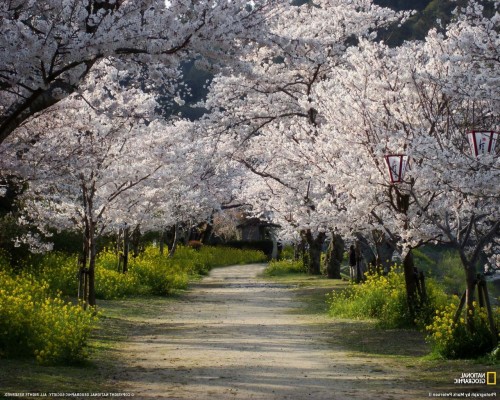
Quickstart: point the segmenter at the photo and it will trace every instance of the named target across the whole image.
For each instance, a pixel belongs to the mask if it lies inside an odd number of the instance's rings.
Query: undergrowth
[[[286,260],[272,261],[270,262],[264,271],[264,276],[279,276],[288,274],[301,273],[306,273],[307,271],[304,266],[302,261],[297,261],[289,259],[284,259]]]
[[[422,328],[430,322],[435,311],[438,307],[446,303],[447,296],[436,282],[430,279],[426,280],[428,303],[425,307],[421,307],[415,316],[410,312],[407,303],[404,275],[400,268],[395,267],[387,275],[367,274],[366,281],[361,284],[353,284],[347,289],[343,291],[335,291],[328,296],[329,311],[332,316],[357,319],[376,319],[380,327],[389,328],[408,328],[416,326]]]
[[[80,362],[87,357],[87,344],[90,334],[97,324],[97,315],[92,308],[86,310],[80,305],[69,301],[77,296],[78,282],[78,267],[77,256],[62,253],[52,252],[42,256],[38,255],[27,259],[25,265],[17,266],[16,272],[11,268],[9,258],[4,254],[0,254],[0,357],[34,357],[39,364],[70,364]],[[260,251],[204,247],[198,250],[180,247],[172,258],[160,254],[157,248],[150,246],[135,258],[131,257],[128,271],[124,273],[118,270],[119,265],[117,255],[113,252],[107,250],[100,253],[96,261],[95,278],[96,297],[102,299],[112,299],[129,296],[148,294],[165,296],[186,288],[190,280],[200,275],[207,274],[210,269],[218,266],[266,261],[265,255]]]
[[[56,364],[60,363],[69,364],[82,361],[87,357],[87,347],[89,336],[96,324],[97,318],[93,309],[85,310],[80,306],[73,304],[62,299],[59,294],[55,295],[51,293],[47,282],[36,279],[33,275],[27,274],[14,275],[0,270],[0,356],[24,356],[35,357],[37,362],[41,364]]]
[[[467,327],[464,317],[459,318],[455,323],[454,318],[458,302],[458,297],[447,294],[442,284],[431,278],[426,278],[426,285],[428,301],[416,309],[416,313],[410,312],[407,302],[404,274],[400,268],[395,267],[388,275],[368,274],[366,281],[360,284],[352,284],[348,289],[333,292],[327,296],[327,301],[330,315],[338,317],[354,319],[375,319],[379,327],[388,328],[415,328],[427,333],[427,341],[431,344],[434,355],[446,358],[474,358],[484,356],[493,350],[497,341],[489,326],[486,310],[475,305],[476,312],[473,314],[474,324],[473,330]],[[497,307],[495,311],[496,327],[500,326],[500,314]]]

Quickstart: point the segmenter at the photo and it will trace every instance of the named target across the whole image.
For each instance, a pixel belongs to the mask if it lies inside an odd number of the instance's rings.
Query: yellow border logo
[[[488,385],[496,385],[496,372],[487,372],[486,379],[487,386]]]

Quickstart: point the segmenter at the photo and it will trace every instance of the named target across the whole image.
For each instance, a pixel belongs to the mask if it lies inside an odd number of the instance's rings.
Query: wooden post
[[[461,297],[458,309],[457,310],[454,317],[454,324],[456,324],[457,323],[459,319],[465,303],[466,296],[466,292],[465,290],[463,294]]]
[[[87,268],[83,268],[83,301],[84,309],[87,309],[87,307],[89,303],[89,287],[88,270]]]
[[[498,343],[498,333],[493,316],[493,312],[492,311],[488,293],[486,281],[485,280],[483,276],[478,285],[478,287],[482,287],[482,293],[484,297],[484,301],[487,309],[488,320],[491,332],[493,336],[494,343],[495,347]]]
[[[478,295],[478,303],[480,308],[484,308],[485,307],[484,296],[483,284],[484,286],[485,284],[484,278],[480,278],[479,276],[478,281],[477,287]]]
[[[420,271],[419,274],[419,280],[418,278],[420,289],[420,293],[421,299],[420,297],[421,303],[422,305],[427,302],[427,295],[425,281],[425,275],[423,271]]]
[[[77,296],[78,300],[82,300],[83,298],[83,276],[84,272],[83,257],[81,254],[78,258],[78,265],[77,263],[78,269],[78,289]]]
[[[128,269],[129,252],[130,240],[130,230],[128,226],[127,225],[124,229],[123,234],[123,262],[122,271],[119,272],[126,273],[127,273]]]

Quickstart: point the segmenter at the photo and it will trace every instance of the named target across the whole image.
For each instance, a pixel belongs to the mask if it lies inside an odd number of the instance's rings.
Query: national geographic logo
[[[454,379],[454,383],[458,385],[486,384],[487,385],[497,385],[497,379],[496,372],[487,372],[485,373],[462,373],[461,377]]]

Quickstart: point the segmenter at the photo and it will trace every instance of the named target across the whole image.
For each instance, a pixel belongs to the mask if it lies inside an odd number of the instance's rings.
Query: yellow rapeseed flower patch
[[[8,355],[32,355],[38,363],[46,364],[75,362],[83,359],[86,354],[84,350],[90,334],[96,323],[96,318],[90,311],[85,311],[79,306],[65,302],[59,295],[52,297],[46,282],[38,282],[33,275],[28,274],[16,276],[0,271],[0,350]],[[74,329],[70,332],[67,330],[68,325]]]

